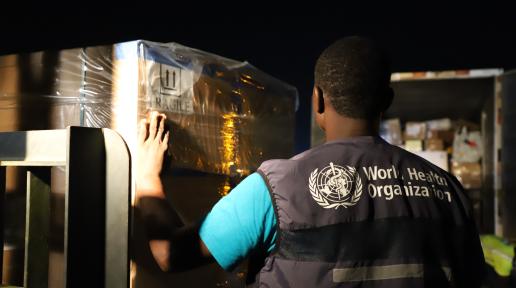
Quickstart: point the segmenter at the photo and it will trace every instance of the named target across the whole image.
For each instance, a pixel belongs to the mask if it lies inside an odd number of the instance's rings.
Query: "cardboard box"
[[[171,131],[168,163],[173,169],[203,173],[190,178],[163,173],[164,186],[173,191],[178,209],[187,221],[198,221],[224,193],[228,193],[235,183],[227,182],[225,176],[233,179],[250,174],[265,160],[273,158],[289,158],[294,152],[295,113],[298,102],[296,89],[245,62],[236,61],[173,43],[164,44],[146,41],[134,41],[104,46],[0,56],[0,131],[10,131],[65,128],[70,125],[89,127],[105,127],[113,129],[124,137],[133,159],[137,159],[136,140],[139,120],[145,118],[149,110],[157,110],[167,115],[167,123]],[[165,275],[134,264],[131,273],[132,287],[221,287],[232,280],[215,263],[181,275]],[[17,170],[8,176],[8,188],[13,194],[22,195],[27,175]],[[51,252],[50,287],[58,287],[63,254]],[[5,204],[8,209],[23,213],[23,209],[14,209],[13,201],[7,199]],[[10,222],[21,221],[24,217],[9,217]],[[52,181],[52,191],[56,190],[57,181]],[[134,232],[132,237],[141,237],[143,233]],[[23,233],[23,223],[16,227]],[[58,215],[56,222],[65,218]]]
[[[449,171],[448,156],[448,154],[444,151],[422,151],[415,153],[415,154],[425,159],[435,165],[446,171]]]
[[[425,142],[425,151],[440,151],[444,150],[444,144],[442,140],[437,138],[432,138],[430,139],[426,139]]]
[[[422,140],[406,140],[405,143],[404,149],[413,153],[423,151],[423,144]]]
[[[405,140],[424,140],[426,137],[426,123],[422,122],[407,122],[405,126],[405,130],[404,137]]]
[[[0,127],[1,131],[27,130],[63,128],[69,125],[112,128],[123,136],[131,151],[135,155],[138,121],[146,116],[149,110],[157,110],[167,115],[168,125],[172,128],[170,152],[174,167],[227,175],[247,174],[253,171],[265,160],[273,158],[289,158],[294,152],[295,111],[297,103],[297,89],[257,69],[248,63],[236,61],[173,43],[164,44],[146,41],[134,41],[111,45],[58,51],[4,56],[0,57]]]
[[[482,186],[482,175],[481,165],[478,163],[461,163],[454,161],[452,163],[452,173],[461,183],[465,189],[480,189]]]
[[[456,133],[452,130],[429,130],[427,134],[427,139],[441,139],[443,142],[444,147],[452,146],[455,134]]]
[[[11,244],[4,244],[3,247],[3,256],[2,277],[0,285],[2,284],[19,285],[23,285],[23,248],[10,245]]]
[[[426,121],[426,126],[428,131],[434,130],[435,131],[443,131],[452,129],[452,123],[450,119],[448,118],[440,118],[442,119],[437,119]]]

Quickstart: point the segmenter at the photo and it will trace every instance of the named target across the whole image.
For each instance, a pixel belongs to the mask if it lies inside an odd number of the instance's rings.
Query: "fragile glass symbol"
[[[172,67],[164,65],[160,65],[160,77],[161,87],[166,90],[177,90],[177,85],[180,83],[178,82],[180,75],[180,69],[176,69],[175,67]]]
[[[172,84],[171,88],[175,88],[176,84],[176,72],[174,71],[172,71]],[[169,77],[170,79],[169,75],[169,73],[170,75],[169,70],[166,70],[166,85],[164,86],[169,87],[170,87],[169,82]]]

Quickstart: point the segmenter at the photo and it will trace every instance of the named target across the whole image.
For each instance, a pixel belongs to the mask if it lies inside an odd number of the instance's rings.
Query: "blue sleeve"
[[[262,177],[258,173],[253,173],[245,179],[238,185],[226,196],[219,200],[204,220],[199,231],[200,237],[210,252],[214,257],[221,267],[227,270],[234,268],[240,261],[247,257],[254,248],[265,249],[269,252],[273,250],[276,236],[276,219],[268,189]]]

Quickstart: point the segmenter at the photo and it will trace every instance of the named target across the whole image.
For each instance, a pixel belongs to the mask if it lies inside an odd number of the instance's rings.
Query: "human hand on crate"
[[[165,131],[165,125],[166,115],[153,111],[147,119],[141,120],[139,128],[138,139],[138,154],[136,182],[137,199],[145,196],[165,198],[162,183],[159,177],[162,169],[165,152],[167,151],[169,138],[169,131]]]

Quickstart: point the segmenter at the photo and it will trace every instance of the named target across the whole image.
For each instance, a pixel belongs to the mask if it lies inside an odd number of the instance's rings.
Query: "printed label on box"
[[[192,91],[193,85],[193,76],[191,71],[184,69],[180,67],[151,61],[147,61],[148,81],[148,98],[151,108],[168,111],[174,113],[189,114],[193,113],[193,95]]]
[[[160,95],[166,95],[181,96],[181,68],[163,64],[159,63],[160,71]]]

